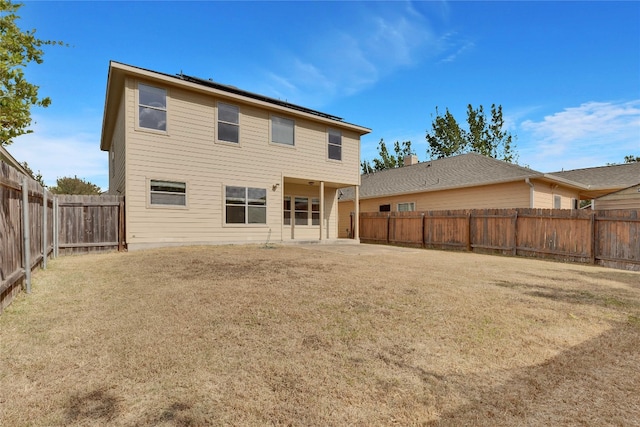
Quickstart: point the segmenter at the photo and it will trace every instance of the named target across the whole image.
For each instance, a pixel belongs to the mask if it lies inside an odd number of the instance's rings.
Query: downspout
[[[535,204],[534,203],[534,196],[535,192],[534,188],[534,184],[529,181],[531,180],[527,177],[526,179],[525,177],[525,183],[530,186],[530,208],[534,208]]]

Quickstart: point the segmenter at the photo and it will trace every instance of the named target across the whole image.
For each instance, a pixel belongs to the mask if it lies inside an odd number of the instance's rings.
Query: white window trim
[[[326,135],[327,148],[326,151],[326,160],[332,162],[342,163],[343,159],[343,154],[344,140],[342,131],[338,129],[332,128],[327,128]],[[335,144],[330,144],[330,132],[332,131],[340,133],[341,144],[339,145],[340,149],[340,159],[334,159],[329,156],[329,146],[338,146]]]
[[[282,202],[282,222],[283,226],[288,227],[292,226],[292,221],[295,221],[294,214],[295,210],[294,209],[294,204],[295,196],[285,195],[283,195]],[[289,212],[289,222],[288,225],[285,221],[284,214],[285,212]],[[289,209],[285,209],[285,203],[284,203],[288,198],[289,200]]]
[[[145,179],[146,183],[146,204],[147,208],[152,209],[173,209],[184,210],[189,208],[189,197],[190,185],[188,181],[177,178],[172,178],[156,177],[150,178],[148,177]],[[180,183],[185,183],[185,205],[152,204],[151,201],[151,181],[166,181]]]
[[[400,202],[396,204],[396,211],[399,212],[412,212],[416,210],[416,206],[415,202],[411,201],[412,202]],[[412,206],[411,207],[411,209],[406,211],[400,211],[400,205],[406,205],[404,204]]]
[[[136,81],[135,86],[135,100],[134,119],[135,123],[134,130],[138,131],[145,132],[153,133],[159,135],[169,135],[170,125],[169,115],[170,107],[170,92],[169,88],[160,86],[144,81]],[[165,91],[166,113],[166,130],[161,130],[143,127],[139,126],[139,121],[140,93],[139,88],[140,84],[164,90]]]
[[[240,106],[230,103],[222,101],[217,101],[215,109],[215,118],[214,139],[215,143],[222,144],[230,146],[238,147],[242,145],[241,143],[242,139],[241,134],[241,124],[242,120],[241,117],[242,115]],[[221,121],[218,117],[219,107],[220,104],[224,104],[238,108],[238,125],[237,123],[238,130],[238,141],[237,143],[229,141],[221,140],[218,138],[219,122]],[[237,124],[222,121],[222,122],[228,124],[235,125]]]
[[[263,186],[263,184],[249,184],[227,183],[222,183],[221,188],[222,204],[221,202],[222,212],[222,227],[227,228],[269,228],[269,192],[268,188]],[[226,223],[226,187],[242,187],[246,189],[249,188],[265,189],[267,198],[265,208],[265,223],[261,224],[257,223]]]
[[[288,149],[296,149],[297,145],[296,146],[297,127],[296,120],[290,117],[283,115],[274,114],[270,114],[269,121],[269,125],[268,140],[270,145],[287,148]],[[277,117],[277,118],[289,120],[293,122],[293,145],[286,144],[273,141],[272,135],[273,117]]]

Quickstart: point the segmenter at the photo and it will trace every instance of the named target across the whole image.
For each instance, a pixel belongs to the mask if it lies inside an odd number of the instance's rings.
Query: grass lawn
[[[48,270],[35,272],[32,295],[20,295],[0,317],[0,426],[42,426],[361,425],[590,425],[640,426],[640,273],[526,259],[367,245],[353,246],[310,245],[267,248],[260,246],[193,247],[66,257],[50,261]]]

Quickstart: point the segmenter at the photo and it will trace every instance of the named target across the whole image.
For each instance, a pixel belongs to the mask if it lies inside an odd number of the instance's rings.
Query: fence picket
[[[124,249],[124,198],[120,196],[53,196],[33,179],[26,177],[4,162],[0,163],[0,314],[24,286],[28,293],[31,289],[30,272],[39,265],[46,267],[47,256],[57,257],[61,246],[64,254],[83,252]]]
[[[598,264],[609,267],[640,271],[640,210],[601,211],[528,209],[493,209],[411,212],[369,213],[360,212],[360,238],[361,242],[409,245],[420,245],[427,248],[452,249],[520,256],[556,259],[565,261]]]

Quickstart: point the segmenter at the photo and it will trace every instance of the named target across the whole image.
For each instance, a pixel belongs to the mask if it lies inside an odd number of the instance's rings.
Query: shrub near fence
[[[362,242],[404,245],[440,249],[449,249],[553,259],[575,262],[598,264],[609,267],[640,271],[640,210],[603,211],[529,209],[484,209],[444,211],[360,213],[360,238]]]
[[[39,265],[46,268],[47,257],[51,255],[108,250],[121,250],[125,247],[124,236],[124,198],[120,196],[76,196],[66,195],[54,196],[31,178],[26,178],[19,172],[3,162],[0,163],[0,314],[23,287],[30,292],[30,272]],[[29,250],[24,252],[26,240]]]

